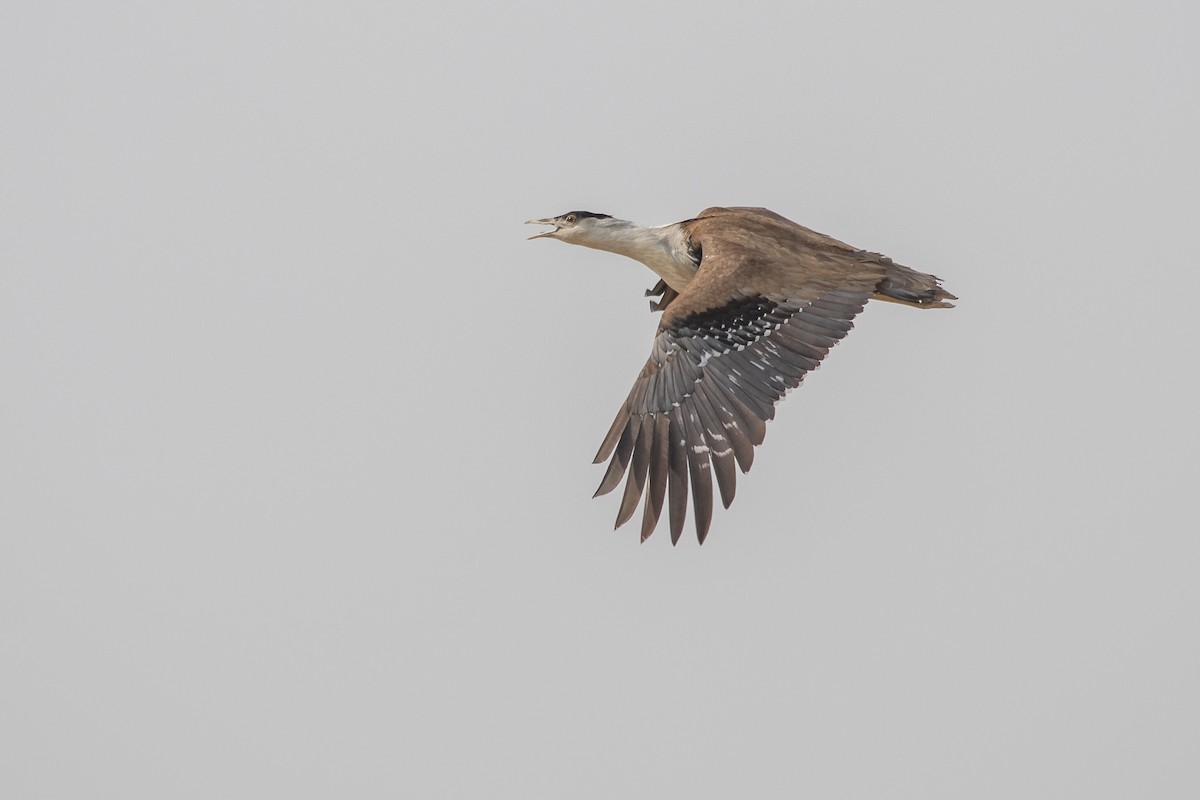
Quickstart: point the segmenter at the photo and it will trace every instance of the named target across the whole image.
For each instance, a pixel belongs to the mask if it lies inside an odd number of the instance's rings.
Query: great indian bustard
[[[712,519],[712,472],[725,508],[733,501],[737,467],[748,472],[776,403],[802,380],[852,328],[852,320],[872,297],[921,308],[948,308],[956,297],[942,289],[938,278],[895,263],[883,255],[857,249],[761,208],[715,207],[681,223],[646,228],[602,214],[577,211],[528,223],[553,225],[553,229],[529,238],[549,238],[621,254],[644,263],[662,279],[646,295],[661,298],[651,309],[663,311],[651,354],[598,451],[594,463],[611,460],[595,496],[611,492],[629,471],[615,527],[629,521],[645,491],[641,538],[647,539],[656,527],[669,488],[669,514],[672,543],[677,543],[684,525],[690,483],[698,540],[705,541]]]

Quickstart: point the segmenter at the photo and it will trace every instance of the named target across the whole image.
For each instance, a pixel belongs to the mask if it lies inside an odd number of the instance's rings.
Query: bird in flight
[[[595,497],[610,492],[627,476],[616,523],[618,528],[632,517],[644,493],[641,541],[652,535],[667,499],[672,544],[678,542],[685,523],[690,486],[696,534],[702,545],[711,526],[713,501],[712,474],[726,509],[734,498],[737,469],[748,472],[777,402],[803,379],[852,328],[852,320],[872,298],[924,309],[952,307],[953,295],[942,289],[938,278],[903,266],[880,254],[861,250],[802,226],[764,208],[713,207],[686,221],[648,228],[609,216],[580,210],[527,223],[554,226],[529,238],[549,238],[620,254],[642,262],[662,279],[648,292],[652,310],[663,312],[648,359],[600,447],[593,463],[610,462]]]

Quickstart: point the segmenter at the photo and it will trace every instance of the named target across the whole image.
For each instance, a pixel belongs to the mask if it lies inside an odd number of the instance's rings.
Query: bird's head
[[[598,237],[602,237],[606,229],[615,223],[621,222],[608,215],[585,211],[573,211],[551,218],[530,220],[525,224],[553,225],[553,229],[533,235],[528,239],[551,238],[574,244],[588,244]]]

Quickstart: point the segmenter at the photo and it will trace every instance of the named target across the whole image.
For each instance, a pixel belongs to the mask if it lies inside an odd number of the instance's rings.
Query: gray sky
[[[6,3],[0,17],[0,385],[0,796],[13,797],[1013,798],[1196,797],[1200,792],[1197,476],[1197,216],[1200,206],[1198,13],[1193,3],[1046,3],[580,4],[518,2],[501,5],[261,4]],[[820,370],[785,401],[731,510],[718,512],[707,544],[611,531],[617,499],[589,499],[603,472],[589,460],[648,353],[655,322],[641,293],[655,278],[636,262],[553,242],[527,242],[523,220],[581,208],[659,224],[727,204],[764,205],[813,228],[943,277],[960,307],[931,313],[873,302]]]

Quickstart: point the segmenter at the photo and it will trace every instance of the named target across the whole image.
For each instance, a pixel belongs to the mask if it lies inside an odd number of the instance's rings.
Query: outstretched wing
[[[703,543],[712,521],[712,472],[723,503],[728,508],[735,494],[737,469],[750,470],[756,445],[763,443],[766,421],[774,417],[774,404],[804,379],[847,332],[882,278],[883,265],[863,259],[849,247],[759,209],[711,209],[684,224],[703,255],[697,276],[663,314],[650,356],[597,453],[595,462],[610,461],[596,495],[609,493],[627,477],[616,525],[627,523],[645,493],[641,536],[644,541],[655,529],[667,497],[672,541],[677,543],[684,525],[690,488],[698,539]]]

